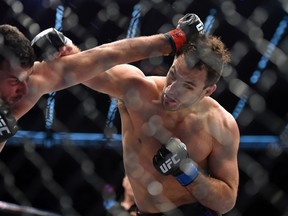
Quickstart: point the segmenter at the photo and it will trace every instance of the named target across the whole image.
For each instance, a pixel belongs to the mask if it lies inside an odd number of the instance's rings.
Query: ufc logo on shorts
[[[165,161],[160,167],[161,171],[164,173],[168,172],[171,168],[172,163],[173,164],[177,165],[176,164],[180,162],[180,159],[175,158],[177,157],[177,154],[176,154],[174,155],[170,158]]]
[[[3,135],[3,132],[7,131],[5,132],[9,134],[11,133],[11,132],[7,126],[4,120],[0,114],[0,135]]]

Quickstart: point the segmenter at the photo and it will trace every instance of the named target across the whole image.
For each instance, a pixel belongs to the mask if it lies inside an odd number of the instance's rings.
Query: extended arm
[[[195,39],[198,35],[203,33],[203,23],[196,14],[188,14],[179,20],[177,28],[166,33],[150,36],[145,36],[134,38],[130,38],[102,45],[77,54],[64,57],[56,61],[48,62],[46,66],[47,74],[50,70],[50,77],[53,82],[47,86],[46,91],[57,90],[65,88],[78,83],[81,83],[96,76],[100,73],[109,69],[116,65],[138,61],[146,58],[160,56],[165,56],[179,51],[185,43]],[[52,73],[54,71],[57,73]]]
[[[46,62],[35,63],[30,76],[28,85],[30,93],[22,99],[23,100],[13,107],[12,111],[17,120],[32,108],[41,96],[47,93],[60,90],[86,81],[111,68],[116,65],[125,63],[134,62],[146,58],[155,56],[168,55],[179,50],[183,44],[199,34],[202,29],[198,28],[203,24],[200,19],[194,14],[189,14],[179,20],[177,28],[165,34],[161,34],[150,36],[144,36],[136,38],[130,38],[103,45],[72,55],[65,56],[58,59],[54,59],[54,54],[44,55],[40,55],[41,59],[49,58]],[[49,29],[39,36],[33,43],[38,45],[37,41],[40,43],[47,33],[54,36],[58,39],[59,34],[52,29]],[[67,41],[64,36],[60,41],[60,46],[56,46],[56,50]]]

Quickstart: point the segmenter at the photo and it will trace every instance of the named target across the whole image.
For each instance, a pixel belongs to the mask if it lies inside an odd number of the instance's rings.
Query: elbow
[[[236,196],[230,196],[232,197],[227,197],[227,199],[221,204],[220,204],[217,212],[221,214],[225,214],[232,210],[236,204]]]
[[[224,199],[219,199],[223,201],[219,203],[218,202],[219,210],[218,208],[218,213],[223,214],[225,214],[230,211],[235,207],[237,199],[238,193],[238,187],[229,187],[229,188],[225,193],[223,189],[222,193],[223,191],[222,198]]]

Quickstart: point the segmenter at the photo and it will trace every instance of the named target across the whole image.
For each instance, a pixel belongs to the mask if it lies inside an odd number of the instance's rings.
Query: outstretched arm
[[[164,36],[162,33],[158,35],[156,35],[145,37],[141,37],[129,39],[125,39],[111,43],[102,45],[86,51],[73,55],[64,57],[54,62],[48,63],[48,67],[54,71],[55,69],[58,73],[53,73],[56,77],[51,80],[57,80],[57,76],[62,81],[61,77],[66,77],[70,79],[65,79],[66,83],[59,82],[59,86],[51,87],[54,89],[58,89],[65,88],[76,83],[81,83],[117,65],[124,63],[134,62],[145,58],[163,55],[169,55],[172,50],[170,43]]]
[[[149,57],[164,56],[178,52],[185,43],[195,39],[198,35],[203,33],[203,23],[196,14],[188,14],[179,20],[177,28],[164,34],[159,34],[151,36],[145,36],[134,38],[122,39],[122,40],[102,45],[74,55],[66,56],[55,61],[47,62],[47,64],[43,66],[47,70],[46,75],[50,70],[49,78],[53,81],[52,85],[47,85],[46,92],[53,91],[69,87],[69,86],[84,82],[98,74],[111,68],[116,65],[138,61]],[[51,72],[56,71],[56,74]]]
[[[165,34],[159,34],[151,36],[145,36],[134,38],[123,39],[118,41],[102,45],[76,54],[65,56],[61,58],[53,60],[48,59],[47,61],[39,63],[40,62],[35,63],[31,71],[28,84],[30,93],[20,102],[11,109],[17,120],[30,110],[36,103],[42,95],[55,91],[70,87],[77,84],[82,83],[119,64],[121,64],[138,61],[146,58],[158,56],[164,56],[176,52],[188,41],[189,41],[199,34],[201,34],[203,28],[198,28],[204,25],[203,24],[196,14],[188,14],[179,20],[177,28]]]

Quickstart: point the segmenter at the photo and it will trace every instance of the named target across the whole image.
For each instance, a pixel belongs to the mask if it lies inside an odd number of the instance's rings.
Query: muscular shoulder
[[[35,90],[36,87],[37,92],[33,91],[29,93],[41,94],[42,95],[47,93],[50,92],[50,89],[48,89],[49,84],[53,79],[52,75],[54,74],[49,70],[48,69],[47,64],[43,62],[35,62],[30,76],[29,77],[29,89],[34,90]]]
[[[209,113],[208,115],[207,122],[209,129],[213,135],[214,138],[220,143],[225,145],[226,144],[228,145],[232,143],[236,144],[239,143],[240,138],[238,125],[235,119],[232,115],[231,113],[230,113],[216,101],[211,98],[210,97],[211,101],[210,104],[212,108],[213,109],[209,109]]]
[[[83,83],[90,88],[117,98],[122,99],[125,95],[130,94],[137,91],[137,90],[141,91],[147,89],[149,85],[151,85],[150,81],[140,69],[132,65],[126,64],[118,65],[104,72],[102,72],[93,78]]]

